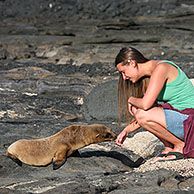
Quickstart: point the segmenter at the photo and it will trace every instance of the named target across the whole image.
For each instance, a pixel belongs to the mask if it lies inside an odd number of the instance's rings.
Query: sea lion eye
[[[108,133],[103,137],[108,138],[112,137],[111,136],[111,135],[112,134]]]

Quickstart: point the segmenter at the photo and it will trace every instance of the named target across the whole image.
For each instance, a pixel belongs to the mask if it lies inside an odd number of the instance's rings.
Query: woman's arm
[[[128,103],[129,103],[138,108],[145,110],[147,110],[152,107],[156,100],[166,81],[167,81],[169,72],[168,73],[169,67],[169,66],[164,63],[160,63],[162,64],[157,65],[151,75],[149,84],[145,94],[143,98],[139,98],[133,97],[133,96],[128,99]]]
[[[140,126],[135,119],[129,124],[129,125],[124,128],[122,132],[118,135],[116,140],[116,144],[120,146],[123,146],[123,142],[124,142],[129,133],[133,132],[140,128]]]

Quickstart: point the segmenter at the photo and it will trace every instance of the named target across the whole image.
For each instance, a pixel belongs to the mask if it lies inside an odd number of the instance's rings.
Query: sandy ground
[[[144,158],[148,158],[144,164],[143,164],[139,167],[133,170],[136,172],[143,172],[155,170],[163,168],[166,169],[173,171],[176,171],[180,173],[180,175],[188,177],[193,176],[194,176],[194,159],[184,159],[173,161],[164,161],[160,162],[152,163],[153,158],[159,154],[162,150],[163,148],[162,144],[155,136],[148,132],[140,132],[136,134],[131,138],[127,138],[124,143],[124,147],[131,150]]]

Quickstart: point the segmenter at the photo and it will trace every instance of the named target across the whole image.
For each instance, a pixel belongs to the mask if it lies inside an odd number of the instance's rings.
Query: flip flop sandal
[[[165,161],[172,161],[179,160],[184,158],[183,154],[179,152],[170,152],[168,153],[167,153],[165,157],[168,156],[176,156],[176,158],[172,159],[160,160],[158,161],[162,161],[160,162]]]
[[[168,152],[170,153],[166,154],[166,156],[171,156],[172,155],[176,156],[176,158],[171,160],[179,160],[184,158],[183,154],[179,152]]]
[[[163,154],[161,153],[156,157],[164,157],[168,154],[167,153]]]

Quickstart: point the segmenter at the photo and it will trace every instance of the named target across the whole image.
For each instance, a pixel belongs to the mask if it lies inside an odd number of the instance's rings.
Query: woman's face
[[[124,80],[129,80],[134,83],[137,81],[138,81],[138,71],[137,66],[134,61],[131,60],[128,64],[124,65],[123,64],[122,62],[117,65],[117,68],[120,73],[121,73]]]

